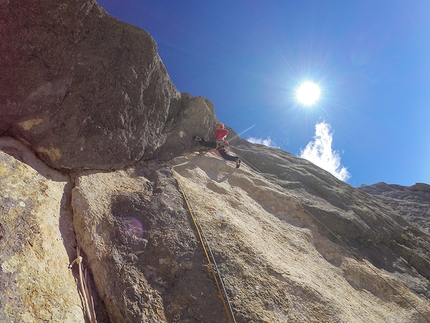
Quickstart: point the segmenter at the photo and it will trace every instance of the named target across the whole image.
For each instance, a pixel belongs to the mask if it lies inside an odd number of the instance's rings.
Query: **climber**
[[[203,146],[210,148],[216,149],[219,153],[225,160],[234,161],[236,164],[236,168],[240,168],[241,161],[239,157],[228,155],[226,151],[226,147],[230,145],[226,139],[225,139],[229,131],[223,127],[225,126],[221,123],[217,123],[216,127],[215,142],[210,141],[206,141],[198,136],[193,136],[193,139],[199,142]]]

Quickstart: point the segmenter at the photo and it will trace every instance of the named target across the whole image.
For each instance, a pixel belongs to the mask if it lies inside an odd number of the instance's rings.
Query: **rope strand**
[[[209,267],[214,279],[219,293],[225,310],[228,317],[229,323],[236,323],[231,305],[229,301],[228,296],[217,265],[215,259],[207,241],[204,237],[203,232],[192,210],[191,206],[187,197],[181,185],[179,180],[175,174],[174,166],[175,167],[180,165],[176,165],[171,167],[172,173],[178,185],[179,190],[182,194],[190,215],[192,219],[199,237],[201,244],[209,265]],[[220,279],[218,280],[214,267],[218,273]],[[212,257],[212,261],[209,255],[208,249]]]

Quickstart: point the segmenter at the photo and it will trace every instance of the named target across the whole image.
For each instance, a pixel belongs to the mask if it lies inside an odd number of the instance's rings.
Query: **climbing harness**
[[[218,150],[226,150],[226,147],[224,143],[222,142],[216,141],[216,145],[215,149]]]
[[[208,262],[209,268],[211,272],[218,290],[221,299],[228,318],[229,323],[236,323],[231,305],[227,294],[226,289],[218,268],[216,261],[209,244],[207,240],[204,236],[202,228],[195,216],[189,201],[183,188],[178,178],[175,174],[176,172],[174,168],[185,164],[188,162],[185,162],[171,167],[172,174],[176,181],[179,189],[187,206],[188,210],[193,222],[200,240],[202,247]]]

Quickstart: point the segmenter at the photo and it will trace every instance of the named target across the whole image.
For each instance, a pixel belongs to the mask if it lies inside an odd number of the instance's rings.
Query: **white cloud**
[[[324,122],[315,124],[315,132],[314,141],[309,142],[305,148],[300,153],[300,157],[308,160],[327,171],[339,179],[345,181],[350,178],[350,175],[346,168],[341,165],[340,156],[337,151],[332,150],[332,138],[333,136],[330,125]]]
[[[274,148],[279,148],[269,137],[266,139],[257,138],[253,137],[250,137],[247,139],[246,140],[254,144],[259,144]]]

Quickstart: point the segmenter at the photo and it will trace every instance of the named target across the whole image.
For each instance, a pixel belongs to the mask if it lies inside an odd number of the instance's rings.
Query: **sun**
[[[317,84],[316,84],[312,82],[304,82],[304,83],[300,85],[296,92],[298,100],[304,105],[305,105],[309,106],[314,104],[319,98],[320,94],[320,90]]]

